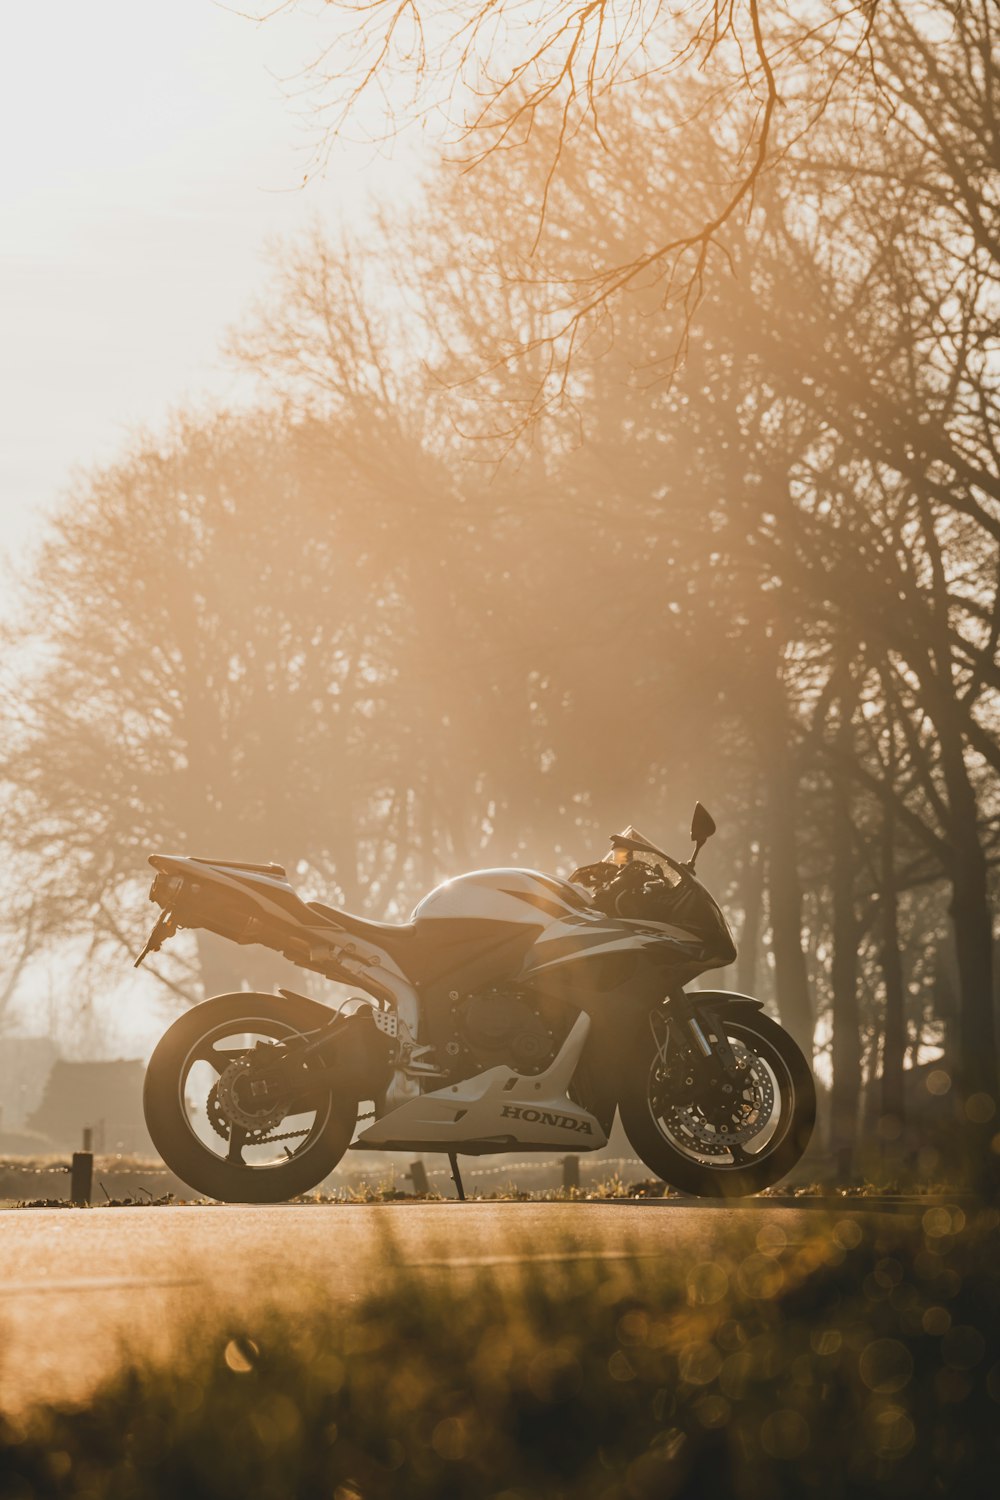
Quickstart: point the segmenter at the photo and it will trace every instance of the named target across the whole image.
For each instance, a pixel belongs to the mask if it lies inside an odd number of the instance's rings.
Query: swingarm
[[[247,1055],[247,1086],[251,1097],[261,1102],[285,1103],[289,1108],[319,1086],[347,1085],[355,1098],[375,1098],[386,1089],[397,1050],[398,1020],[395,1014],[366,1005],[347,1017],[335,1015],[316,1031],[278,1043],[258,1043]]]

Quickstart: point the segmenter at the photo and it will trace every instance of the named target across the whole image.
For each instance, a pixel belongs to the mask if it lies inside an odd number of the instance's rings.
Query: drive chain
[[[307,1134],[312,1127],[306,1127],[300,1130],[281,1133],[269,1133],[252,1140],[247,1144],[256,1145],[267,1143],[268,1144],[288,1139],[298,1138]],[[358,1115],[358,1120],[366,1120],[374,1117],[376,1111],[372,1110]]]
[[[212,1127],[223,1140],[229,1140],[231,1127],[225,1116],[218,1094],[217,1083],[210,1092],[207,1102],[207,1114]],[[299,1130],[280,1133],[262,1132],[248,1132],[248,1146],[299,1138],[307,1134],[312,1127],[310,1126]],[[358,1120],[374,1119],[375,1113],[374,1109],[358,1115]]]

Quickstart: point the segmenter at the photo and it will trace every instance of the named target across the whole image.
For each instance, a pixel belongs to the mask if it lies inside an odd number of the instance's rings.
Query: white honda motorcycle
[[[475,871],[444,882],[421,901],[406,924],[384,924],[298,897],[280,867],[154,854],[151,899],[163,909],[137,964],[183,926],[278,950],[297,966],[366,991],[335,1010],[293,991],[224,994],[199,1004],[172,1024],[155,1049],[145,1078],[144,1107],[150,1135],[167,1165],[197,1192],[231,1202],[277,1202],[313,1188],[353,1149],[447,1153],[461,1197],[457,1156],[519,1151],[581,1152],[605,1146],[617,1107],[629,1142],[651,1172],[686,1193],[714,1197],[754,1193],[782,1178],[801,1156],[813,1128],[816,1100],[812,1075],[799,1049],[753,998],[730,992],[681,988],[700,973],[732,963],[736,949],[724,915],[694,874],[695,858],[716,825],[699,803],[692,823],[693,857],[681,864],[629,829],[614,838],[608,859],[576,870],[569,881],[516,867]]]

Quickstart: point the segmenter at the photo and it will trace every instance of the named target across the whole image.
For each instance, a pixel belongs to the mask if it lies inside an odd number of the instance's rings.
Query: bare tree
[[[356,475],[326,467],[319,482],[314,471],[318,433],[284,430],[271,417],[215,418],[205,423],[186,420],[165,440],[140,442],[119,464],[94,476],[55,523],[21,617],[21,650],[8,664],[3,687],[7,724],[1,773],[6,787],[5,836],[20,851],[45,929],[132,948],[146,919],[142,891],[146,853],[167,846],[226,851],[232,857],[310,860],[332,886],[357,899],[357,852],[365,832],[348,814],[378,790],[386,767],[357,741],[356,723],[370,713],[393,611],[365,617],[367,592],[355,566],[358,524],[366,509],[366,489]],[[328,511],[334,483],[340,507],[335,522]]]
[[[376,141],[431,118],[452,164],[469,173],[491,161],[502,169],[529,146],[533,167],[530,188],[519,204],[518,274],[545,286],[551,316],[546,331],[526,341],[513,329],[500,329],[493,357],[528,361],[541,353],[544,373],[521,428],[564,401],[575,361],[623,295],[655,285],[663,306],[683,312],[671,362],[679,363],[711,263],[724,268],[726,227],[750,215],[761,182],[795,142],[807,137],[832,100],[853,96],[868,62],[880,0],[817,0],[804,6],[777,0],[692,0],[668,7],[650,0],[584,0],[572,6],[557,0],[497,0],[468,6],[456,0],[330,0],[314,20],[320,40],[302,78],[293,80],[294,93],[310,100],[320,134],[314,169],[323,169],[335,142],[347,129],[367,129]],[[714,173],[686,203],[662,204],[646,238],[626,255],[596,254],[571,276],[558,276],[547,263],[543,243],[550,204],[560,182],[597,149],[617,161],[623,146],[613,119],[623,103],[654,94],[641,138],[629,140],[656,168],[691,131],[711,130],[719,147]],[[287,0],[266,14],[300,7],[302,0]]]
[[[9,936],[4,948],[0,973],[0,1037],[8,1027],[12,1004],[22,975],[34,952],[37,939],[34,904],[30,900],[17,923],[11,923],[9,912],[5,925],[9,930]]]

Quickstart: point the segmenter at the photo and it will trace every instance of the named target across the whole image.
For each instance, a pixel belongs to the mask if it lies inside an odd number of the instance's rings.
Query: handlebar
[[[615,914],[627,917],[639,917],[651,915],[650,908],[660,895],[664,900],[675,895],[677,887],[640,861],[630,861],[605,885],[601,893],[605,907]],[[663,859],[678,876],[681,884],[688,887],[696,880],[689,867],[663,854]]]

